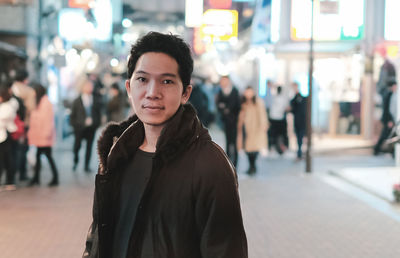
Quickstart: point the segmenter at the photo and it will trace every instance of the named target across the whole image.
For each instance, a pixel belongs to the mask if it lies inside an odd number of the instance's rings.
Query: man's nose
[[[160,93],[160,88],[158,84],[155,80],[150,80],[148,86],[147,85],[146,97],[149,98],[158,98]]]

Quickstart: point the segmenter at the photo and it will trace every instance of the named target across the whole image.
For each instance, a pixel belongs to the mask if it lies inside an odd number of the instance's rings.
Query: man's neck
[[[148,152],[152,152],[152,153],[156,152],[156,147],[158,139],[164,126],[158,126],[148,125],[144,124],[145,136],[144,140],[142,144],[139,148],[140,149],[143,151]]]

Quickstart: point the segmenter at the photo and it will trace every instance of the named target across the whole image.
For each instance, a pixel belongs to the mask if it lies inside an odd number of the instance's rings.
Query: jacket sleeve
[[[70,123],[74,130],[81,129],[85,128],[84,127],[85,111],[82,107],[80,96],[73,101],[73,102],[71,110],[70,119]]]
[[[197,160],[196,165],[202,171],[199,171],[200,177],[196,183],[194,189],[196,197],[195,207],[196,225],[200,240],[200,246],[201,256],[209,258],[215,257],[222,258],[248,258],[247,241],[243,224],[237,186],[236,174],[232,166],[223,152],[218,146],[213,145],[213,150],[204,151],[204,158]]]
[[[93,216],[93,220],[87,235],[85,249],[82,258],[97,258],[99,257],[98,248],[98,240],[97,213],[96,194],[94,195],[93,210],[92,214]]]

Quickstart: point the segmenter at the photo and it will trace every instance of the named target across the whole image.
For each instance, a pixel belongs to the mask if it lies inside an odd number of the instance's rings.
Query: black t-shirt
[[[128,250],[129,242],[136,216],[137,209],[151,174],[153,157],[155,153],[149,153],[138,149],[134,157],[122,173],[119,203],[119,215],[117,219],[113,242],[113,258],[125,258]]]

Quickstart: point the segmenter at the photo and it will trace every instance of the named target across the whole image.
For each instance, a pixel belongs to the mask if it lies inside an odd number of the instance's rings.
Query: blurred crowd
[[[40,185],[42,161],[41,157],[46,156],[53,177],[47,186],[53,187],[59,185],[59,174],[57,165],[51,150],[56,142],[56,118],[55,109],[47,94],[47,88],[39,83],[30,82],[28,72],[24,69],[15,71],[15,77],[0,82],[0,191],[11,191],[16,190],[16,186],[31,186]],[[119,84],[114,83],[106,90],[99,77],[89,73],[77,87],[79,95],[71,101],[65,101],[65,108],[70,111],[68,116],[69,126],[74,137],[72,149],[73,153],[73,171],[77,170],[79,161],[81,144],[85,142],[85,152],[83,164],[85,172],[91,172],[90,163],[96,130],[105,122],[120,121],[128,117],[128,101]],[[27,158],[29,149],[36,149],[36,158],[34,164],[30,165]]]
[[[229,76],[221,76],[218,82],[213,82],[208,78],[193,76],[192,82],[193,90],[189,101],[195,108],[199,118],[205,127],[218,126],[225,134],[225,151],[234,166],[237,166],[239,153],[245,153],[248,159],[248,174],[257,173],[256,161],[260,154],[265,155],[272,152],[282,155],[289,149],[289,145],[296,146],[296,162],[303,158],[303,140],[306,134],[306,114],[307,98],[300,94],[297,81],[286,87],[269,80],[266,86],[266,96],[260,97],[254,85],[236,87]],[[13,78],[2,82],[0,86],[0,180],[1,190],[15,190],[17,185],[35,186],[40,185],[41,157],[46,156],[53,178],[47,185],[56,187],[59,183],[58,168],[52,153],[52,148],[56,141],[56,116],[54,107],[47,94],[47,88],[39,83],[29,82],[29,74],[25,69],[17,70]],[[84,171],[88,173],[92,171],[90,164],[95,136],[97,129],[106,122],[123,120],[129,116],[129,104],[125,91],[117,81],[105,87],[97,75],[89,74],[76,88],[78,92],[77,98],[63,102],[66,109],[70,111],[66,120],[71,131],[62,136],[63,139],[70,134],[74,136],[72,149],[73,155],[72,170],[76,171],[79,166],[80,151],[83,141],[85,147],[82,165]],[[386,62],[382,67],[381,76],[378,84],[382,98],[383,113],[381,121],[383,126],[381,135],[374,148],[374,154],[377,155],[383,151],[385,141],[392,136],[397,111],[395,70],[390,63]],[[36,159],[32,167],[27,163],[28,149],[36,149]]]
[[[272,150],[276,151],[279,155],[283,155],[289,147],[288,126],[287,114],[291,113],[292,117],[294,133],[296,137],[297,150],[296,161],[303,159],[302,147],[303,141],[306,131],[306,107],[307,99],[300,94],[298,83],[294,82],[284,93],[284,87],[278,85],[272,81],[267,81],[267,94],[264,98],[259,97],[255,87],[251,85],[246,86],[241,92],[232,82],[229,76],[222,76],[218,83],[213,84],[209,79],[195,77],[192,82],[193,86],[193,90],[190,101],[197,111],[200,121],[208,128],[213,122],[224,131],[226,144],[225,150],[233,165],[237,168],[238,158],[238,153],[245,152],[248,159],[249,167],[246,173],[251,174],[257,173],[256,160],[260,153],[267,153]]]

